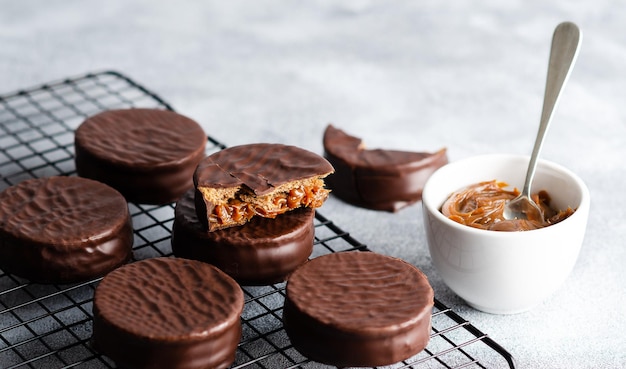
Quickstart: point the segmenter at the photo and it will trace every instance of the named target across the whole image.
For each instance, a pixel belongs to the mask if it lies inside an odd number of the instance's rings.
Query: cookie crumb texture
[[[256,217],[244,225],[208,232],[198,219],[194,205],[193,190],[188,192],[176,203],[171,242],[174,255],[209,263],[218,267],[242,285],[267,285],[282,282],[298,267],[307,261],[312,252],[315,234],[314,218],[316,210],[306,207],[302,207],[281,215],[275,219]]]
[[[273,218],[288,211],[303,207],[317,208],[322,206],[330,193],[324,186],[324,178],[335,171],[329,162],[321,156],[297,147],[278,144],[250,144],[228,148],[207,157],[199,164],[194,174],[194,183],[197,189],[196,196],[196,206],[198,217],[206,226],[209,231],[217,230],[244,224],[255,216]]]

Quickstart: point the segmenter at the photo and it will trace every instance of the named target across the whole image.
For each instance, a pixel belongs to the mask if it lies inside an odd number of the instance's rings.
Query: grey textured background
[[[369,147],[431,151],[447,146],[450,160],[486,153],[530,153],[539,119],[552,29],[561,21],[572,20],[585,32],[579,60],[567,86],[541,155],[578,173],[588,183],[592,196],[592,212],[580,258],[570,278],[554,296],[528,313],[509,316],[488,315],[469,308],[444,286],[429,262],[419,204],[393,214],[358,209],[331,198],[321,212],[375,251],[403,258],[426,271],[440,299],[512,352],[521,368],[626,368],[626,278],[621,274],[626,263],[626,202],[624,198],[626,143],[626,14],[623,3],[617,0],[577,1],[556,0],[451,2],[447,1],[183,1],[104,1],[0,1],[0,92],[6,93],[52,80],[108,69],[119,70],[156,92],[178,111],[199,121],[208,133],[228,145],[266,141],[292,144],[322,153],[321,134],[329,121],[364,140]]]

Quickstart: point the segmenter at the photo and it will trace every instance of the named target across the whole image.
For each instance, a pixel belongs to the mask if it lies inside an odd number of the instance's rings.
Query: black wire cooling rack
[[[137,107],[172,109],[164,100],[124,75],[113,71],[104,71],[58,81],[0,96],[0,191],[25,179],[56,175],[75,175],[73,141],[75,128],[87,117],[106,109]],[[93,293],[100,279],[69,285],[52,285],[34,284],[0,271],[0,368],[115,368],[112,361],[92,350],[90,343]],[[238,348],[234,368],[329,368],[306,359],[292,347],[282,327],[281,318],[285,285],[281,284],[262,287],[244,288],[246,302],[242,317],[243,336]],[[432,319],[431,342],[421,354],[389,368],[515,368],[511,355],[497,343],[436,299]],[[135,236],[134,260],[171,255],[170,234],[173,221],[173,205],[153,206],[130,204]],[[367,250],[366,246],[353,238],[324,216],[318,213],[315,220],[316,233],[313,257],[328,253],[351,250]],[[226,146],[209,136],[207,155],[222,149]]]

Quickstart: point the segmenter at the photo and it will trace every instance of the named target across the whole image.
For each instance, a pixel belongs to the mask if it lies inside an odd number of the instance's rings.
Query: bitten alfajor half
[[[186,190],[193,187],[192,176],[197,165],[205,155],[206,135],[200,125],[191,119],[168,110],[131,108],[105,111],[88,118],[75,131],[75,162],[77,171],[80,176],[97,180],[112,186],[119,191],[131,202],[150,204],[164,204],[176,201]]]
[[[199,164],[194,174],[194,181],[197,191],[195,197],[197,215],[201,222],[211,231],[244,224],[255,216],[273,218],[280,214],[304,206],[312,208],[320,207],[327,198],[330,191],[324,188],[324,178],[334,171],[330,163],[322,157],[309,151],[293,146],[278,144],[257,143],[232,147],[222,150],[207,157]]]
[[[128,369],[186,369],[227,368],[234,360],[236,348],[240,340],[242,331],[240,318],[244,303],[243,292],[235,281],[217,268],[202,262],[178,258],[161,258],[148,259],[125,265],[107,275],[96,288],[93,305],[93,329],[92,344],[96,350],[112,359],[118,366]]]
[[[131,220],[126,200],[118,191],[100,182],[78,177],[55,176],[51,177],[26,180],[4,190],[0,195],[0,268],[7,272],[26,278],[34,282],[49,283],[65,283],[82,281],[101,276],[113,269],[127,262],[131,255],[133,240],[133,232]]]
[[[399,259],[370,252],[357,251],[328,254],[313,259],[296,270],[288,279],[283,314],[284,327],[294,347],[309,359],[338,367],[364,367],[389,365],[414,356],[425,348],[430,337],[432,308],[434,304],[434,293],[425,275],[415,267]]]
[[[420,200],[422,191],[426,181],[434,171],[448,162],[445,148],[433,153],[375,149],[367,150],[361,139],[351,136],[329,124],[325,131],[323,141],[325,156],[336,169],[336,173],[328,179],[327,183],[333,194],[345,201],[354,205],[375,210],[394,212]]]
[[[194,205],[194,193],[191,189],[176,204],[172,235],[172,249],[175,256],[203,261],[215,265],[232,277],[242,285],[267,285],[284,281],[289,274],[306,261],[312,252],[315,232],[314,223],[315,210],[307,207],[298,208],[273,219],[261,217],[256,217],[241,226],[209,232],[198,220]]]

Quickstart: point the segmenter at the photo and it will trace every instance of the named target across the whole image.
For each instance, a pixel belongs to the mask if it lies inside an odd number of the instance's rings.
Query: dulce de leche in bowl
[[[475,190],[484,195],[491,186],[499,187],[498,181],[507,183],[513,188],[522,186],[529,156],[496,154],[473,157],[452,162],[434,172],[425,184],[422,199],[425,231],[433,264],[447,286],[474,308],[490,313],[509,314],[526,311],[544,301],[561,286],[574,267],[583,242],[590,206],[590,194],[584,182],[573,172],[555,163],[540,159],[533,184],[541,201],[550,208],[551,220],[540,220],[543,226],[521,231],[494,231],[491,227],[498,222],[483,219],[472,225],[471,210],[479,209],[478,214],[487,218],[498,216],[498,211],[490,214],[484,210],[493,210],[504,204],[487,206],[454,195],[476,186]],[[494,188],[494,198],[502,197],[502,188]]]
[[[563,210],[555,209],[551,204],[551,197],[547,191],[541,190],[531,195],[531,199],[541,208],[541,214],[533,214],[527,219],[505,219],[504,210],[506,203],[516,198],[521,193],[517,188],[507,189],[508,183],[500,181],[491,180],[472,184],[455,192],[441,205],[441,212],[450,219],[458,223],[475,228],[498,231],[524,231],[542,228],[555,224],[569,217],[575,210],[569,206]]]

